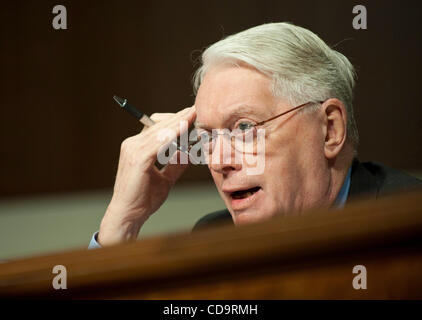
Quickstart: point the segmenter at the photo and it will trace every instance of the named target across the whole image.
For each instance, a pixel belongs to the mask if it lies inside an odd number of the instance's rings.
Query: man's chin
[[[233,220],[234,224],[237,226],[241,226],[246,225],[253,224],[265,221],[269,219],[269,216],[262,213],[255,209],[251,208],[250,209],[238,211],[234,211],[233,209],[229,210],[231,213]]]

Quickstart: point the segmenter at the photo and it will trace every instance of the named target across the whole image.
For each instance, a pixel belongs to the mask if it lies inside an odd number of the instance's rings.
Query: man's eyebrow
[[[235,107],[233,111],[230,113],[229,117],[235,116],[252,115],[250,114],[256,115],[257,107],[249,105],[241,105],[236,107]]]
[[[238,118],[244,116],[248,116],[252,115],[254,116],[258,116],[257,112],[258,108],[255,106],[245,104],[241,104],[233,108],[233,109],[228,115],[223,118],[223,122],[225,123],[232,119],[233,118]]]
[[[223,117],[223,119],[222,123],[226,123],[227,122],[233,118],[236,118],[244,116],[253,115],[257,116],[256,110],[259,109],[255,106],[248,105],[244,104],[242,104],[232,108],[234,110],[227,115]],[[198,121],[194,121],[194,127],[196,128],[200,128],[204,129],[211,130],[212,128],[205,124]]]

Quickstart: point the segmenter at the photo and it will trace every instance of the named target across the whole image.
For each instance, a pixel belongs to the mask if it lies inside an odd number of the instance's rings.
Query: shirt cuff
[[[101,248],[101,246],[97,241],[97,239],[99,231],[98,231],[94,233],[91,239],[90,243],[88,247],[88,249],[94,249]]]

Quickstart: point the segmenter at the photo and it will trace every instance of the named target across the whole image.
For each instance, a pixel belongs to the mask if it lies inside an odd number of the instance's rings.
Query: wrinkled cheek
[[[270,193],[264,192],[264,196],[262,198],[262,202],[259,206],[262,211],[262,215],[265,217],[269,217],[274,216],[277,210],[276,201],[276,196]]]
[[[220,178],[221,180],[221,174],[220,174],[216,172],[211,169],[210,165],[208,165],[208,167],[210,171],[212,177],[218,189]]]
[[[266,170],[266,155],[264,154],[244,154],[243,157],[242,161],[242,165],[246,172],[246,175],[251,176],[265,176]]]

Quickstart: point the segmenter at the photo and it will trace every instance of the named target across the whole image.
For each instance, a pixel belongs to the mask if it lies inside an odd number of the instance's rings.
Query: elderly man
[[[173,114],[154,114],[151,118],[158,123],[122,143],[118,170],[112,198],[102,221],[99,232],[94,235],[90,247],[106,246],[136,239],[143,224],[164,202],[171,188],[188,166],[181,164],[170,164],[159,170],[155,165],[160,146],[155,139],[162,129],[171,129],[180,134],[180,121],[193,122],[198,130],[209,134],[211,144],[208,166],[220,195],[228,209],[206,215],[197,223],[196,229],[221,221],[231,221],[236,225],[259,222],[277,215],[287,215],[318,207],[343,206],[347,200],[358,195],[368,194],[376,197],[398,189],[422,186],[420,181],[397,171],[375,163],[359,163],[355,156],[358,143],[358,134],[352,107],[355,70],[347,58],[329,47],[317,36],[309,30],[286,23],[272,23],[255,27],[228,37],[210,46],[202,55],[202,64],[195,74],[194,84],[197,94],[194,106]],[[219,134],[221,129],[228,129],[232,132],[252,132],[260,129],[265,138],[265,149],[261,155],[266,164],[261,174],[248,174],[250,164],[246,161],[235,161],[235,155],[244,160],[247,155],[234,147],[228,153],[215,146],[216,142],[233,138],[232,134]],[[253,145],[252,153],[256,153],[257,145]]]

